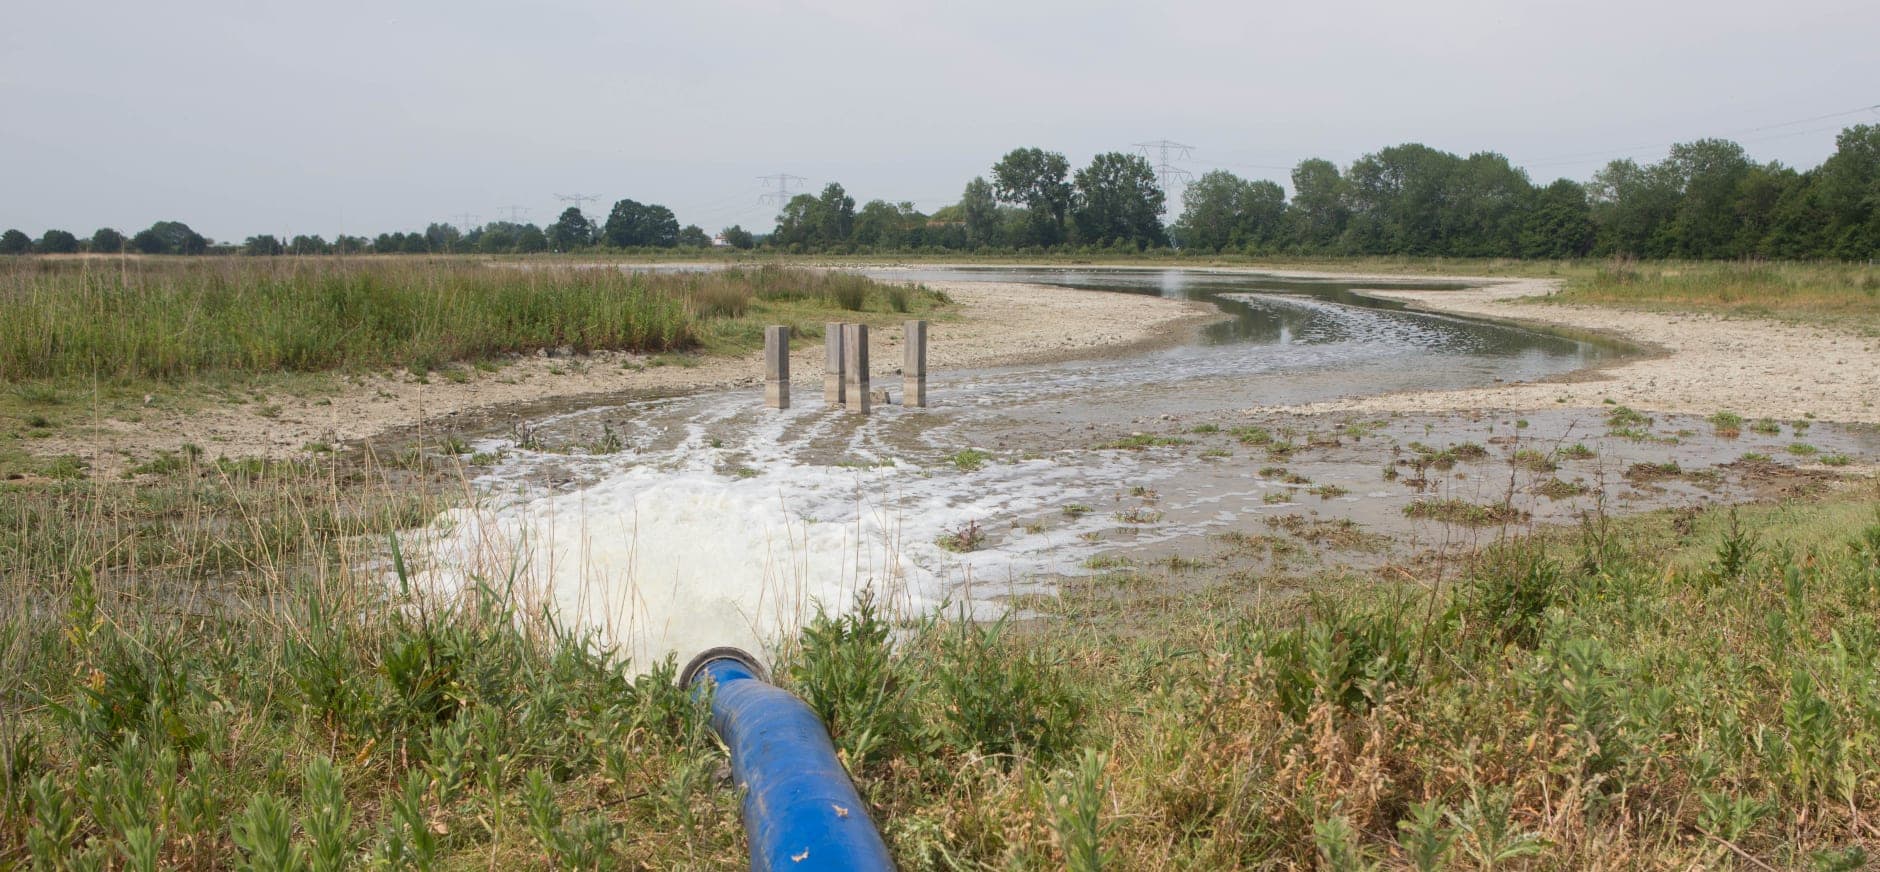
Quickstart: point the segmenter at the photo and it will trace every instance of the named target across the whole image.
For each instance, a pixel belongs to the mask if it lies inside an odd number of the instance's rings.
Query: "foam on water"
[[[950,601],[984,614],[997,596],[1033,589],[1039,575],[1076,573],[1098,546],[1078,535],[1112,526],[1106,515],[1064,519],[1060,510],[1068,502],[1098,504],[1121,488],[1168,474],[1143,468],[1137,456],[1069,456],[989,464],[975,471],[929,470],[905,463],[855,468],[800,463],[780,431],[796,418],[826,428],[842,421],[840,415],[797,411],[759,417],[735,450],[748,451],[762,471],[748,478],[713,473],[713,453],[704,424],[689,425],[686,441],[670,452],[571,459],[591,484],[568,493],[518,485],[546,456],[518,450],[482,482],[488,492],[515,494],[445,514],[432,525],[419,578],[432,590],[457,591],[479,583],[510,590],[554,612],[565,624],[595,631],[644,666],[673,651],[682,658],[712,645],[764,646],[805,621],[820,603],[840,610],[865,588],[892,608],[920,612]],[[970,526],[1047,516],[1054,518],[1049,533],[985,526],[986,546],[956,554],[937,542]],[[854,429],[858,456],[883,454],[874,440],[879,417]],[[730,404],[749,406],[748,396],[703,402],[692,422],[711,422]],[[1190,532],[1176,524],[1145,533],[1148,542]]]

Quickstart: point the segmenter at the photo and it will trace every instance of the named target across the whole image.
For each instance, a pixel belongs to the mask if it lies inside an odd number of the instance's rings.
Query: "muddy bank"
[[[101,472],[123,467],[127,461],[196,444],[212,456],[279,458],[304,454],[310,445],[343,446],[432,426],[451,427],[458,421],[490,420],[510,410],[627,394],[673,394],[750,385],[755,403],[762,370],[760,351],[736,357],[659,358],[627,353],[606,352],[574,357],[535,356],[508,361],[494,371],[463,368],[460,381],[416,378],[409,374],[334,376],[336,390],[300,397],[275,396],[262,403],[189,409],[143,408],[133,421],[105,418],[73,436],[38,440],[33,449],[45,455],[76,454]],[[1142,296],[1006,283],[928,283],[957,302],[956,316],[931,324],[929,366],[935,370],[1041,363],[1117,355],[1179,344],[1218,315],[1211,306]],[[802,340],[792,351],[792,374],[805,391],[821,383],[821,343]],[[877,331],[872,350],[877,377],[899,372],[900,331]]]
[[[1463,291],[1376,291],[1375,295],[1434,312],[1501,319],[1608,334],[1646,347],[1656,352],[1556,379],[1472,389],[1355,397],[1288,408],[1300,412],[1433,412],[1476,409],[1596,408],[1614,403],[1649,411],[1703,416],[1725,409],[1747,417],[1798,418],[1809,415],[1825,420],[1855,423],[1880,423],[1880,339],[1824,328],[1697,314],[1661,313],[1545,302],[1545,296],[1560,289],[1559,279],[1458,279],[1484,283]]]

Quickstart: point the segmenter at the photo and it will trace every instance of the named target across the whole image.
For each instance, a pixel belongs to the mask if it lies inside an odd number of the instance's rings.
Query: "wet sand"
[[[1845,423],[1880,423],[1880,339],[1828,328],[1698,314],[1652,312],[1545,302],[1544,297],[1560,289],[1559,279],[1453,279],[1483,284],[1463,291],[1374,291],[1374,295],[1435,312],[1506,320],[1606,334],[1646,347],[1653,353],[1547,380],[1454,391],[1412,392],[1336,400],[1284,408],[1296,412],[1434,412],[1483,409],[1520,410],[1603,407],[1610,401],[1646,411],[1705,416],[1725,409],[1750,418],[1814,418]]]

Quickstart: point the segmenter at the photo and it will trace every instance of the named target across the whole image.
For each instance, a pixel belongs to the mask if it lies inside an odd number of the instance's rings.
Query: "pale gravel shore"
[[[753,404],[761,403],[762,352],[735,357],[704,357],[694,366],[648,366],[646,355],[605,352],[571,358],[527,357],[507,363],[497,372],[470,371],[462,384],[434,377],[425,385],[403,373],[344,381],[336,393],[305,397],[273,397],[268,401],[279,410],[263,418],[253,404],[188,410],[142,409],[136,422],[106,419],[79,435],[37,441],[34,450],[47,455],[76,454],[91,462],[94,472],[122,469],[129,459],[198,444],[211,456],[283,458],[304,455],[312,442],[338,447],[412,429],[547,403],[601,402],[627,393],[672,394],[749,386]],[[1133,294],[1092,292],[1039,285],[984,282],[927,282],[926,287],[947,293],[958,305],[956,317],[929,322],[929,372],[1103,357],[1181,343],[1203,324],[1222,317],[1212,305]],[[900,394],[901,330],[896,327],[872,331],[871,355],[876,384]],[[823,362],[822,342],[798,340],[792,347],[791,372],[798,392],[819,392]]]
[[[1476,409],[1519,410],[1608,406],[1607,400],[1641,410],[1699,415],[1728,410],[1747,417],[1794,419],[1810,414],[1825,421],[1880,424],[1880,339],[1823,327],[1801,326],[1756,319],[1655,312],[1541,302],[1540,298],[1561,288],[1559,279],[1494,279],[1462,277],[1451,280],[1482,283],[1464,291],[1379,290],[1370,293],[1429,311],[1599,332],[1645,346],[1650,353],[1548,380],[1460,390],[1398,393],[1249,411],[1336,412],[1439,412]]]

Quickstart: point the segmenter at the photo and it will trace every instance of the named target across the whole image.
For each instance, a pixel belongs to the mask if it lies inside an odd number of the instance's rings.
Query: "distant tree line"
[[[149,254],[520,253],[713,246],[833,253],[881,251],[1078,251],[1176,249],[1213,253],[1558,258],[1570,257],[1860,259],[1880,256],[1880,125],[1856,125],[1838,134],[1835,153],[1810,171],[1754,161],[1734,141],[1707,139],[1673,145],[1664,161],[1642,165],[1628,158],[1610,162],[1585,184],[1564,178],[1539,186],[1501,155],[1485,152],[1463,157],[1415,143],[1387,147],[1342,168],[1324,159],[1302,160],[1290,174],[1291,196],[1280,184],[1213,170],[1185,188],[1179,220],[1164,226],[1165,196],[1148,161],[1138,155],[1110,152],[1073,171],[1063,154],[1035,148],[1014,149],[965,187],[958,202],[924,215],[910,202],[871,201],[859,206],[838,182],[786,202],[770,235],[759,237],[734,224],[714,239],[696,225],[682,226],[667,207],[620,199],[600,223],[569,207],[548,227],[497,221],[467,230],[436,222],[421,232],[379,234],[376,238],[254,235],[240,245],[215,245],[180,222],[162,221],[128,238],[108,227],[83,240],[64,230],[48,230],[36,241],[16,229],[0,234],[0,254],[136,251]]]

